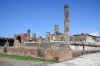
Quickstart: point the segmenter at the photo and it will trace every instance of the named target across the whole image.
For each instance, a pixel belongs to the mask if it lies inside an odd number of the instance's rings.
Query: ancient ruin
[[[11,38],[0,37],[0,46],[8,45],[9,46],[14,46],[14,40],[15,39]]]
[[[73,56],[77,56],[89,53],[97,52],[100,51],[100,37],[94,36],[87,34],[81,33],[83,34],[78,34],[71,36],[69,34],[69,19],[68,17],[69,13],[68,9],[69,7],[70,6],[66,5],[64,7],[64,34],[59,32],[59,25],[55,25],[54,28],[54,34],[50,34],[50,32],[46,32],[46,37],[44,38],[41,37],[43,36],[40,36],[37,38],[35,33],[34,32],[31,38],[30,34],[31,30],[28,29],[26,33],[22,34],[15,34],[14,37],[14,46],[12,47],[11,48],[8,44],[10,43],[6,43],[8,47],[7,48],[7,52],[8,54],[12,54],[26,56],[38,57],[42,57],[48,60],[52,60],[63,61],[68,60],[73,58]],[[0,49],[0,53],[5,53],[3,52],[4,48],[2,46]]]
[[[64,18],[65,16],[64,21],[64,35],[61,33],[59,33],[59,25],[55,25],[54,28],[54,34],[50,34],[50,32],[46,32],[46,37],[44,41],[50,41],[50,42],[53,41],[69,41],[69,25],[68,12],[68,5],[65,5],[64,8]],[[14,45],[25,42],[30,41],[31,37],[30,39],[30,30],[27,30],[27,34],[21,34],[15,35],[14,40]],[[38,38],[36,38],[36,34],[33,34],[32,39],[32,41],[38,42],[38,41],[42,42],[40,41],[43,41],[42,37],[41,35],[38,39],[40,40],[35,40]],[[20,39],[16,39],[16,36],[20,36]]]

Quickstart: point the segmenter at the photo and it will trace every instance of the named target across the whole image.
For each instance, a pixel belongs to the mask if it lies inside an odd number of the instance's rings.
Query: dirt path
[[[12,59],[1,57],[0,58],[0,66],[48,66],[46,65],[51,64],[53,63],[45,62],[40,62],[30,61],[18,60]]]

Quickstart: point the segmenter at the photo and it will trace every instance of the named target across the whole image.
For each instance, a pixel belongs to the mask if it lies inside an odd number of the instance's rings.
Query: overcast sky
[[[29,29],[31,30],[31,36],[32,34],[32,33],[36,33],[37,37],[41,36],[45,37],[46,36],[46,32],[50,32],[52,35],[54,32],[54,25],[59,25],[59,31],[62,33],[64,33],[64,5],[69,5],[69,15],[70,31],[70,35],[78,34],[83,33],[94,33],[98,31],[100,31],[100,0],[0,0],[0,36],[5,37],[14,37],[14,34],[26,33],[28,28]]]

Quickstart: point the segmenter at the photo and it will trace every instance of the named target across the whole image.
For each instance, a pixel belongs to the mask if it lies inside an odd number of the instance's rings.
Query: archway
[[[22,37],[18,36],[17,35],[16,40],[18,40],[19,43],[21,43],[21,38]]]

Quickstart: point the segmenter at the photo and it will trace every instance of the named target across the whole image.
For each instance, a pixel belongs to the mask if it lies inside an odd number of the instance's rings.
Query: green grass
[[[47,60],[40,58],[36,58],[24,56],[13,55],[5,54],[1,54],[0,52],[0,57],[11,58],[12,59],[23,60],[27,60],[34,61],[47,62],[58,62],[54,60]],[[2,63],[2,62],[1,61],[1,63]]]

